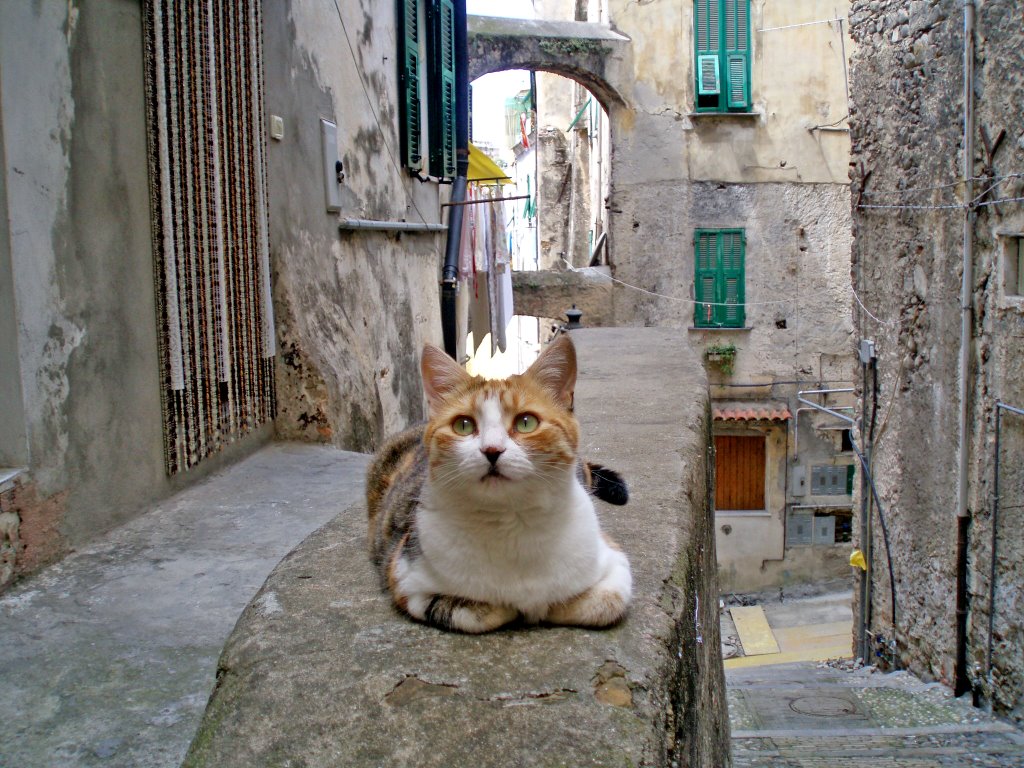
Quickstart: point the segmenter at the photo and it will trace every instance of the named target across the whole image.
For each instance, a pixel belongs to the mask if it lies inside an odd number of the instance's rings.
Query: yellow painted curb
[[[741,643],[746,657],[765,654],[777,654],[780,650],[778,644],[761,606],[739,606],[729,609]]]

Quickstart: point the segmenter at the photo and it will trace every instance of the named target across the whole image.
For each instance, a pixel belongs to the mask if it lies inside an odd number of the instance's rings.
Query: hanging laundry
[[[506,330],[512,318],[512,288],[510,254],[505,223],[506,218],[505,203],[497,201],[489,206],[488,226],[492,251],[492,263],[491,278],[489,282],[491,305],[492,353],[497,349],[503,352],[507,349]]]
[[[474,276],[473,260],[474,252],[475,209],[475,205],[464,206],[459,252],[458,275],[459,281],[468,281]],[[466,194],[467,202],[476,199],[477,193],[474,186],[468,186]]]

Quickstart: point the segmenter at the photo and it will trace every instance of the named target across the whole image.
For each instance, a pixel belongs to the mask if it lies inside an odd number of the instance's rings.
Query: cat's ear
[[[571,410],[573,406],[573,398],[577,372],[575,346],[568,335],[563,334],[559,336],[548,345],[529,369],[526,374],[542,386],[564,407]]]
[[[470,377],[454,360],[443,351],[434,345],[426,344],[421,357],[421,370],[424,390],[432,410],[439,406],[449,394],[467,381]]]

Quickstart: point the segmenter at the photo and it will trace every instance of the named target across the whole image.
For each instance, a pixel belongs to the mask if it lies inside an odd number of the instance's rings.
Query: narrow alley
[[[1024,767],[1024,25],[1021,0],[389,0],[36,0],[0,3],[0,768],[581,768]],[[601,528],[630,561],[602,630],[520,623],[485,636],[441,633],[400,616],[366,557],[365,467],[390,437],[435,415],[421,379],[424,345],[438,345],[469,374],[493,378],[522,373],[562,331],[578,344],[578,363],[560,365],[559,414],[583,430],[563,473],[582,509],[586,493],[571,483],[580,456],[623,474],[630,504],[598,506]],[[522,616],[552,616],[600,594],[585,546],[510,546],[525,585],[558,574]],[[420,608],[510,611],[497,536],[481,538],[479,576],[463,574],[415,594]],[[550,489],[541,486],[474,509],[508,527]],[[399,548],[427,541],[413,525]],[[383,582],[396,580],[398,559],[384,563]]]

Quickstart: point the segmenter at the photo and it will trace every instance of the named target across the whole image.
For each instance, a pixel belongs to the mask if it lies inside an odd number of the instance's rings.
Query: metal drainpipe
[[[456,175],[452,187],[450,202],[458,203],[466,200],[466,194],[469,160],[469,92],[467,23],[466,0],[454,0],[454,36],[456,92]],[[458,361],[456,305],[459,255],[464,206],[456,205],[448,208],[449,213],[448,234],[442,275],[441,294],[441,317],[445,352]]]
[[[986,668],[988,704],[988,710],[992,712],[995,701],[995,695],[993,669],[993,649],[997,564],[997,537],[1000,495],[1000,460],[1001,438],[1001,418],[1003,410],[1024,417],[1024,410],[996,401],[995,426],[994,473],[991,527],[987,641],[986,652]]]
[[[856,631],[856,655],[866,663],[869,657],[870,649],[867,637],[867,632],[869,627],[870,605],[872,599],[871,580],[872,561],[871,556],[871,542],[870,489],[868,485],[867,474],[861,469],[858,473],[860,480],[860,547],[867,567],[859,573],[859,613]],[[861,414],[862,440],[865,444],[865,455],[869,457],[866,431],[863,427],[867,420],[867,364],[862,364],[862,409]]]
[[[959,393],[960,399],[959,432],[956,578],[956,653],[954,691],[958,697],[971,688],[967,671],[968,565],[968,532],[970,521],[970,512],[968,508],[968,491],[970,363],[972,325],[973,279],[973,208],[974,128],[974,70],[976,11],[975,0],[964,0],[964,131],[963,154],[964,192],[963,257],[961,297],[961,331],[959,364],[960,370]]]

